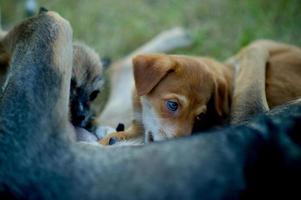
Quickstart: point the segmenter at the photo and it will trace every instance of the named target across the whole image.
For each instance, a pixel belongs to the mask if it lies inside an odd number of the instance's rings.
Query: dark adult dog
[[[201,199],[218,199],[259,198],[275,196],[288,198],[299,193],[299,185],[294,182],[300,180],[301,156],[300,137],[297,131],[301,123],[301,102],[276,110],[247,124],[228,128],[213,132],[176,140],[148,145],[142,147],[102,148],[95,146],[77,144],[68,137],[73,130],[69,124],[68,113],[69,94],[72,66],[72,30],[68,22],[54,12],[46,12],[27,20],[15,28],[26,27],[26,31],[7,39],[13,40],[10,50],[12,57],[10,75],[0,102],[0,189],[1,199]]]

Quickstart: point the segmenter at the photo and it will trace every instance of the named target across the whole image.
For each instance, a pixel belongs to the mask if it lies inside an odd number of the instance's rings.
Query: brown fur
[[[231,123],[238,123],[250,119],[250,117],[258,113],[268,111],[269,109],[300,97],[301,95],[301,49],[292,45],[266,40],[259,40],[252,43],[243,49],[236,55],[228,60],[227,64],[236,69],[235,87],[231,112]]]
[[[276,53],[272,53],[268,61],[267,65],[266,84],[267,100],[270,108],[280,105],[293,100],[301,96],[301,51],[291,49],[287,51]]]

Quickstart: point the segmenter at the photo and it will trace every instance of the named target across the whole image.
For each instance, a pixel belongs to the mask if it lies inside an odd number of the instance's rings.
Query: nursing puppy
[[[256,41],[251,44],[225,63],[221,63],[213,59],[201,57],[166,55],[139,55],[133,61],[133,67],[136,89],[134,96],[134,118],[132,126],[125,132],[119,132],[109,135],[100,141],[101,144],[108,144],[113,140],[124,140],[134,138],[144,134],[145,142],[156,141],[192,134],[193,128],[198,131],[228,122],[237,123],[248,119],[253,115],[298,98],[301,94],[301,50],[295,46],[269,41]]]
[[[93,49],[82,43],[73,43],[73,63],[71,83],[70,92],[70,113],[71,121],[74,126],[84,128],[88,130],[93,132],[96,128],[95,115],[100,113],[97,106],[92,106],[93,103],[105,87],[105,73],[104,68],[99,56]]]
[[[120,140],[124,140],[141,136],[144,132],[145,138],[145,142],[156,141],[188,135],[190,135],[197,122],[199,129],[205,129],[213,124],[222,124],[225,120],[230,111],[231,95],[232,88],[231,81],[231,71],[220,64],[210,59],[185,56],[167,55],[140,55],[134,58],[133,63],[134,76],[136,88],[133,101],[134,103],[134,118],[132,126],[125,132],[117,132],[109,135],[100,141],[101,144],[108,144],[112,138]],[[211,65],[215,67],[208,67]]]

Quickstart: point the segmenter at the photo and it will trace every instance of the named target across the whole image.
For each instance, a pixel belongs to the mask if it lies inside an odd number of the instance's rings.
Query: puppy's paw
[[[123,131],[119,132],[115,132],[108,135],[103,138],[99,141],[100,144],[105,145],[112,145],[119,141],[126,140],[127,140],[127,133]]]
[[[97,127],[97,128],[95,132],[96,135],[99,139],[100,140],[109,135],[116,132],[115,128],[113,128],[109,126],[101,126]]]

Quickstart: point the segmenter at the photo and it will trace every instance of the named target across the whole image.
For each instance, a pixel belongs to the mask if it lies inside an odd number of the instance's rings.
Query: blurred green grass
[[[122,57],[141,45],[160,32],[175,26],[182,26],[190,30],[194,41],[193,45],[188,48],[174,51],[175,53],[212,56],[220,59],[224,59],[232,55],[242,47],[253,40],[261,38],[267,38],[290,43],[301,46],[301,4],[300,0],[182,0],[76,0],[39,0],[38,5],[58,12],[65,18],[69,20],[74,30],[74,36],[75,40],[83,41],[97,50],[100,55],[107,55],[114,59]],[[25,1],[17,0],[0,0],[0,5],[2,18],[2,22],[6,28],[24,18],[24,7]]]

